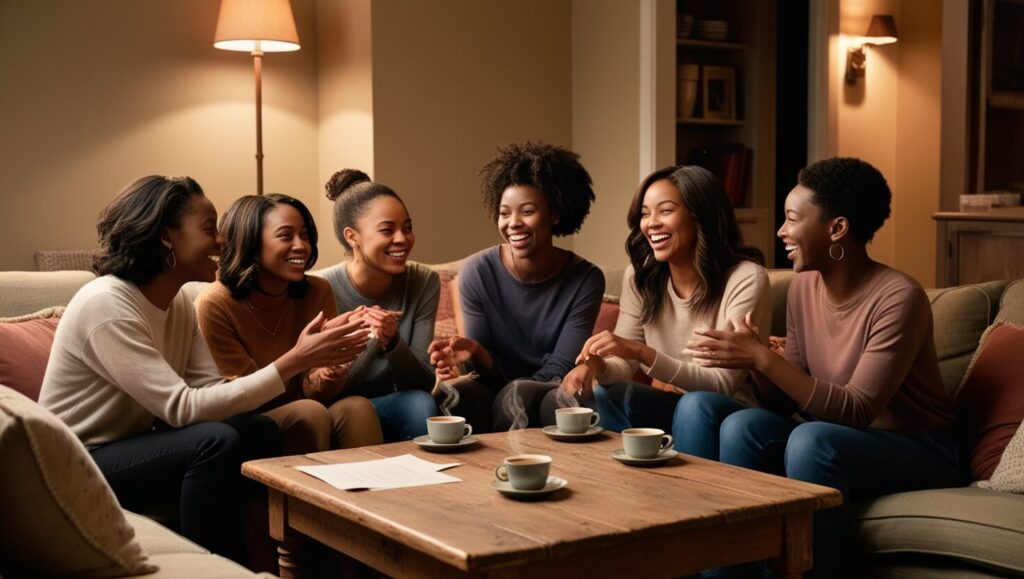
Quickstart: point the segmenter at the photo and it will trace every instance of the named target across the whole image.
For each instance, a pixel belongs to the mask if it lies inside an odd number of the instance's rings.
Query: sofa
[[[1024,495],[975,487],[896,493],[855,504],[854,525],[862,577],[983,577],[1024,575]],[[1024,279],[928,290],[934,317],[936,343],[944,385],[953,396],[960,395],[986,329],[1000,323],[1024,325]],[[48,306],[63,305],[93,275],[87,272],[0,272],[0,317],[34,312]],[[769,271],[773,314],[772,335],[785,335],[785,298],[794,273],[788,270]],[[441,335],[454,331],[450,288],[461,262],[433,266],[442,275],[442,295],[436,332]],[[623,269],[605,270],[607,295],[597,325],[614,328]],[[151,540],[146,534],[151,532],[168,541],[175,535],[142,518],[132,518],[144,549]],[[1024,384],[1018,382],[1019,389],[1003,388],[1024,396]],[[1016,367],[1024,371],[1024,349]],[[199,288],[193,285],[186,290],[194,293]]]

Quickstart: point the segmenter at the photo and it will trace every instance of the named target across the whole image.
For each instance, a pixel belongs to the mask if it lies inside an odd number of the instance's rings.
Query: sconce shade
[[[249,52],[277,52],[296,51],[300,49],[299,39],[289,0],[222,0],[215,36],[214,46],[219,49]]]
[[[879,15],[875,14],[872,18],[867,32],[864,39],[865,44],[880,45],[894,43],[898,41],[898,36],[894,19],[892,15]]]

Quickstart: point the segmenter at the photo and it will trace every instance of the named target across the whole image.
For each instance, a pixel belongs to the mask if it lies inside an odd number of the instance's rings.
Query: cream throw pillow
[[[26,397],[5,386],[0,386],[0,514],[0,574],[12,576],[67,575],[82,578],[102,578],[151,573],[158,568],[145,562],[147,558],[110,487],[78,438],[56,417]]]
[[[986,481],[977,481],[976,486],[1002,492],[1024,494],[1024,423],[1022,423],[1006,447],[990,479]]]

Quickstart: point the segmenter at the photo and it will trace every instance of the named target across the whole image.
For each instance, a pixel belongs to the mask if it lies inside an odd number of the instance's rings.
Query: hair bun
[[[366,173],[357,169],[343,169],[334,174],[325,185],[326,193],[327,198],[333,201],[343,194],[345,190],[359,183],[372,181]]]

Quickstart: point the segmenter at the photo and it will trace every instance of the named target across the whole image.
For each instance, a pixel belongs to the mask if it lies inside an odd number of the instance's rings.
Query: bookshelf
[[[768,266],[773,266],[775,179],[775,27],[777,0],[676,0],[676,95],[675,148],[677,164],[697,164],[707,167],[719,176],[733,202],[745,241],[764,252]],[[690,110],[687,91],[693,91],[695,81],[697,96]],[[727,33],[722,38],[720,22],[726,23]]]

